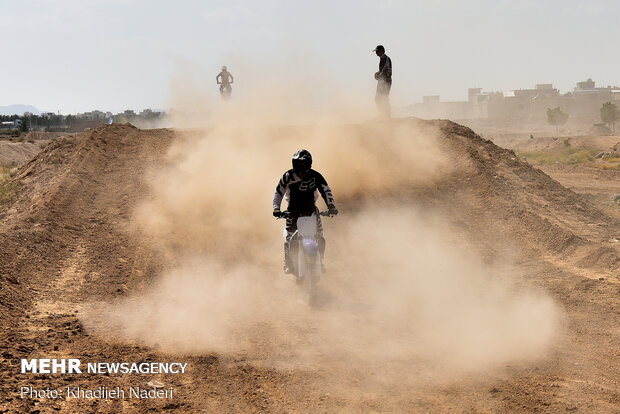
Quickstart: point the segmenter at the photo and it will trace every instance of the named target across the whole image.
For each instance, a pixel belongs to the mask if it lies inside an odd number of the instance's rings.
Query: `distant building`
[[[470,103],[474,103],[476,96],[480,95],[482,92],[482,88],[469,88],[468,91],[468,102]]]
[[[442,102],[439,95],[434,95],[430,96],[424,96],[422,104],[414,104],[414,112],[416,116],[427,118],[437,118],[439,117],[444,118],[457,119],[467,117],[471,115],[469,112],[470,105],[466,102]]]
[[[532,99],[551,98],[559,96],[559,90],[554,88],[552,84],[537,84],[534,89],[521,89],[513,91],[515,97],[520,98]]]
[[[94,119],[103,120],[105,117],[105,113],[101,111],[97,110],[95,110],[91,112],[92,119]]]
[[[576,87],[575,90],[591,90],[595,89],[595,82],[590,78],[587,80],[582,82],[578,82]]]
[[[0,128],[5,129],[12,129],[19,128],[22,124],[22,120],[20,119],[16,119],[12,121],[5,121],[1,122],[0,127]]]
[[[77,114],[76,117],[80,119],[91,120],[98,120],[100,121],[106,119],[107,112],[106,114],[105,112],[98,110],[95,110],[91,111]]]
[[[592,79],[577,83],[573,91],[562,95],[552,84],[538,84],[532,89],[518,89],[506,93],[498,92],[483,92],[482,88],[468,88],[468,101],[452,102],[441,102],[439,96],[424,96],[422,103],[412,104],[411,109],[414,116],[426,118],[475,119],[518,119],[541,120],[546,119],[546,108],[560,107],[573,118],[591,118],[600,116],[600,108],[605,101],[620,101],[620,87],[610,87],[598,88]]]

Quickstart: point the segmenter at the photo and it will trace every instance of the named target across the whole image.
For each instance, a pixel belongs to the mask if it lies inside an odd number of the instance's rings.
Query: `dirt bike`
[[[222,83],[218,83],[220,84],[220,93],[223,99],[228,99],[231,97],[232,89],[231,83],[225,83],[227,84]]]
[[[322,271],[321,262],[321,257],[319,249],[319,238],[316,212],[309,215],[300,215],[285,210],[278,218],[286,218],[297,217],[297,229],[293,234],[289,242],[289,252],[293,266],[293,272],[295,276],[295,281],[300,287],[308,304],[313,305],[316,300],[317,285],[320,279]],[[322,216],[333,217],[327,210],[319,213]],[[286,229],[285,234],[286,239]]]

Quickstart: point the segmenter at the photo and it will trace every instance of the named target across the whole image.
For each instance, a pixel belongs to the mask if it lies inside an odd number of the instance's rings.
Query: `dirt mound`
[[[111,243],[117,245],[126,238],[118,224],[121,217],[127,219],[136,199],[145,195],[144,183],[135,179],[136,174],[143,174],[153,160],[160,160],[173,136],[172,131],[166,130],[153,131],[145,136],[132,125],[116,125],[97,129],[91,132],[61,139],[50,144],[34,158],[19,169],[13,178],[19,185],[14,202],[2,214],[4,221],[0,235],[6,240],[5,246],[16,243],[29,254],[4,249],[5,257],[24,257],[24,267],[38,266],[32,255],[43,261],[47,269],[60,266],[68,252],[84,248],[80,240],[89,235],[96,236],[91,247],[93,258],[105,254],[99,247]],[[2,273],[15,275],[16,280],[23,281],[40,276],[37,272],[27,272],[13,269]],[[20,266],[19,260],[1,260],[0,265]]]
[[[19,166],[33,158],[40,150],[38,146],[34,144],[26,142],[18,142],[0,141],[0,167],[12,167]]]
[[[486,240],[496,240],[493,234],[503,233],[508,238],[519,241],[521,245],[545,255],[555,255],[565,261],[581,260],[597,248],[598,243],[617,233],[618,223],[590,203],[583,197],[564,187],[540,170],[519,159],[513,151],[498,147],[489,140],[484,140],[468,128],[446,121],[435,122],[444,134],[447,146],[455,159],[468,158],[474,167],[467,173],[459,173],[440,184],[432,196],[443,200],[442,205],[458,204],[459,208],[454,214],[463,216],[464,221],[471,231],[487,233]],[[608,257],[601,262],[600,269],[613,273],[620,265],[616,255],[615,261]],[[597,268],[596,264],[589,261],[589,265]]]
[[[144,182],[136,179],[154,159],[161,159],[172,138],[172,132],[165,130],[154,131],[146,136],[132,126],[115,125],[53,142],[19,170],[14,179],[20,184],[13,204],[0,214],[0,245],[0,303],[3,309],[3,327],[12,327],[0,333],[6,375],[13,376],[2,380],[4,395],[12,395],[19,380],[14,376],[19,370],[19,358],[47,352],[51,355],[60,343],[61,352],[74,352],[78,338],[68,339],[82,332],[75,310],[85,294],[94,298],[98,295],[111,296],[122,294],[131,284],[152,270],[157,260],[141,261],[140,251],[119,223],[128,217],[135,200],[145,195]],[[25,412],[34,406],[31,400],[16,407]],[[36,326],[42,323],[48,326],[46,335],[41,335]]]
[[[77,315],[79,304],[87,300],[109,301],[147,287],[174,258],[160,256],[128,229],[134,209],[139,201],[150,197],[146,175],[150,168],[157,168],[167,162],[167,152],[176,135],[168,129],[141,131],[130,125],[104,125],[90,132],[56,140],[20,169],[14,179],[20,184],[14,202],[1,214],[0,243],[0,305],[4,315],[0,337],[3,364],[1,388],[5,395],[13,395],[20,385],[66,386],[64,377],[43,377],[32,380],[32,376],[18,374],[19,358],[49,355],[86,355],[131,361],[169,359],[151,349],[123,344],[111,344],[85,332]],[[406,120],[427,127],[435,127],[441,130],[440,146],[458,168],[430,186],[403,188],[402,193],[386,195],[444,211],[451,217],[454,228],[470,235],[490,257],[503,253],[500,247],[508,241],[516,245],[522,252],[547,259],[557,266],[569,265],[577,269],[599,269],[605,276],[618,275],[618,248],[600,244],[618,234],[619,224],[576,194],[518,158],[513,151],[502,149],[465,127],[446,121],[429,122]],[[166,383],[184,388],[184,394],[171,405],[165,401],[130,402],[130,409],[136,412],[167,409],[194,412],[205,406],[211,411],[258,411],[307,410],[320,400],[332,410],[342,411],[348,402],[318,395],[318,387],[307,389],[304,382],[293,373],[255,366],[246,361],[222,361],[217,355],[184,357],[192,363],[193,373],[185,379],[165,377]],[[116,412],[122,408],[121,402],[53,401],[53,408],[76,411],[101,410]],[[107,377],[105,385],[111,387],[146,382],[139,375]],[[26,412],[35,408],[34,401],[15,399],[0,402],[0,407]],[[341,201],[342,211],[353,210],[368,195],[357,194]],[[538,403],[524,396],[520,403],[507,399],[509,407],[536,407]],[[317,401],[300,404],[294,396],[312,395]],[[101,384],[99,377],[80,381],[81,386]],[[453,394],[455,405],[472,390],[465,389],[464,394]],[[521,387],[521,377],[504,388]],[[491,398],[485,390],[475,390],[487,401]],[[498,405],[486,402],[481,405],[485,410]],[[530,373],[533,381],[547,382]],[[210,394],[208,403],[201,397]]]
[[[460,213],[454,212],[467,222],[473,232],[489,227],[482,223],[498,223],[515,238],[543,253],[559,253],[565,251],[569,253],[592,238],[600,238],[600,232],[588,231],[589,227],[607,227],[612,220],[582,197],[565,188],[542,172],[519,159],[513,151],[501,148],[479,136],[469,129],[448,121],[430,122],[441,129],[443,136],[441,144],[456,164],[466,159],[469,166],[443,178],[434,189],[413,187],[408,190],[415,193],[419,200],[432,203],[452,211],[452,206],[458,205]],[[92,185],[109,181],[114,168],[126,170],[125,160],[131,147],[138,157],[148,156],[139,152],[137,143],[142,135],[152,138],[164,133],[169,141],[174,133],[168,130],[141,131],[129,125],[121,126],[114,125],[101,127],[91,132],[58,140],[50,145],[34,159],[22,167],[16,176],[22,187],[12,211],[21,210],[21,219],[27,213],[29,221],[46,220],[46,216],[60,212],[76,199],[69,194],[78,187],[83,191],[89,190],[93,197],[99,190]],[[360,201],[356,194],[351,200],[343,200],[346,204]],[[84,217],[80,215],[68,217],[71,222]],[[107,193],[110,198],[119,195],[110,189]],[[121,205],[127,200],[115,200]],[[134,163],[139,163],[140,157]]]

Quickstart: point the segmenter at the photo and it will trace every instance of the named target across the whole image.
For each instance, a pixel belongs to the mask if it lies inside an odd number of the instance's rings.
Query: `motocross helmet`
[[[292,159],[292,163],[293,169],[296,174],[300,174],[309,171],[312,165],[312,157],[309,151],[304,149],[300,149],[293,155]]]
[[[227,67],[226,66],[222,66],[221,70],[223,71],[227,71]]]

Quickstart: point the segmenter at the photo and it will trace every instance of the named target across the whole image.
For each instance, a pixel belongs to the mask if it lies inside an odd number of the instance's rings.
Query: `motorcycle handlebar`
[[[297,216],[299,215],[288,211],[282,211],[278,217],[276,217],[276,219],[287,218],[295,216]],[[328,211],[321,211],[323,212],[319,212],[320,217],[321,216],[328,217],[333,217],[336,215],[334,214],[330,214],[330,212]]]

